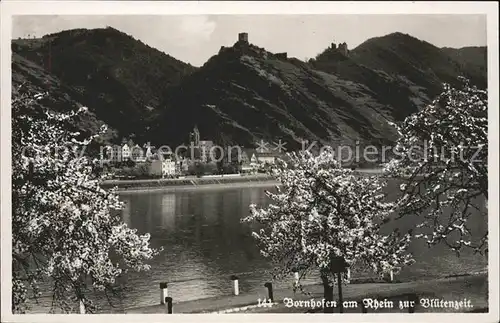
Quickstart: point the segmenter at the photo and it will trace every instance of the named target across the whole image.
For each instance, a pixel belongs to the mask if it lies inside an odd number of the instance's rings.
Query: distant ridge
[[[143,136],[148,122],[158,111],[163,95],[167,88],[179,83],[183,77],[193,72],[195,68],[139,41],[113,28],[109,27],[97,29],[74,29],[48,35],[38,39],[25,39],[13,40],[12,45],[13,52],[44,68],[49,73],[79,94],[77,100],[86,105],[102,120],[118,131],[120,136],[134,134],[139,137]]]

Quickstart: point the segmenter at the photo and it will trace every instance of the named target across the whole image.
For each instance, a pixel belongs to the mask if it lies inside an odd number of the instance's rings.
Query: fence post
[[[361,303],[361,307],[362,313],[366,313],[368,312],[366,307],[362,299]]]
[[[163,282],[159,284],[160,288],[160,304],[165,304],[165,298],[168,297],[168,286],[166,282]]]
[[[351,278],[351,273],[350,268],[347,268],[347,275],[346,273],[347,280],[350,280]]]
[[[389,279],[391,283],[392,283],[394,279],[394,275],[393,270],[391,270],[389,275]]]
[[[415,310],[418,303],[418,296],[415,294],[409,294],[408,297],[409,303],[410,305],[408,311],[410,313],[415,313]],[[412,302],[414,302],[414,306],[412,306]]]
[[[268,289],[268,297],[271,302],[274,302],[273,291],[273,287],[271,282],[267,282],[263,285]]]
[[[337,272],[338,290],[339,296],[339,309],[340,313],[344,313],[343,303],[342,286],[342,274],[339,270],[339,272]]]
[[[239,295],[239,290],[238,277],[234,275],[233,274],[230,278],[232,281],[233,296],[234,294],[235,296]]]
[[[85,306],[82,300],[80,300],[79,303],[79,310],[80,314],[85,314],[86,310],[85,312]]]
[[[172,305],[173,300],[172,297],[165,297],[164,302],[165,304],[166,302],[167,308],[167,314],[172,314],[173,312],[173,303]]]

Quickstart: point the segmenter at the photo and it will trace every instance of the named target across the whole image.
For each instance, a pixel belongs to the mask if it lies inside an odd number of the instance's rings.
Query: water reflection
[[[176,200],[176,196],[173,194],[163,194],[161,202],[161,228],[165,230],[170,232],[175,230],[175,222]]]
[[[244,276],[240,287],[242,291],[261,287],[263,276],[263,269],[268,269],[268,264],[259,254],[254,242],[250,236],[248,228],[240,224],[240,218],[248,213],[249,203],[265,204],[265,193],[261,188],[247,189],[192,191],[183,191],[176,193],[127,194],[121,197],[129,207],[123,212],[123,219],[140,232],[150,232],[152,246],[156,247],[163,246],[165,251],[151,263],[152,267],[150,272],[129,274],[126,279],[130,289],[124,303],[131,306],[155,304],[157,295],[150,291],[157,289],[156,283],[164,280],[169,281],[169,293],[173,293],[179,301],[226,294],[230,291],[230,275],[236,273],[252,272],[256,274]]]
[[[124,199],[124,206],[122,210],[122,221],[129,226],[131,225],[130,205],[130,200],[128,199]]]

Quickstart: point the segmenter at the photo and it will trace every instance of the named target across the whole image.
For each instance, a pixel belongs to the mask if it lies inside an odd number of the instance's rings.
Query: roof
[[[249,162],[252,157],[254,156],[258,159],[263,158],[282,158],[283,156],[282,155],[284,154],[281,154],[275,151],[263,152],[259,152],[255,149],[251,148],[252,149],[242,149],[242,158],[241,158],[243,162]]]
[[[257,152],[256,150],[256,154],[255,152],[257,158],[262,157],[273,157],[278,158],[276,157],[281,157],[282,154],[279,153],[274,151],[262,152]]]

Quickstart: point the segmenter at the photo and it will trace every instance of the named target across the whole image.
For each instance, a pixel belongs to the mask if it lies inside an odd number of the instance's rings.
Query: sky
[[[33,36],[37,37],[73,28],[102,28],[110,26],[128,34],[137,39],[178,59],[196,66],[201,66],[212,56],[217,54],[221,46],[232,46],[237,40],[238,32],[248,32],[249,42],[272,52],[288,52],[288,56],[303,59],[314,57],[333,42],[337,43],[346,42],[351,50],[369,38],[382,36],[395,32],[402,32],[440,47],[487,46],[486,15],[400,15],[373,15],[168,15],[140,16],[136,15],[78,16],[13,16],[13,38]]]

